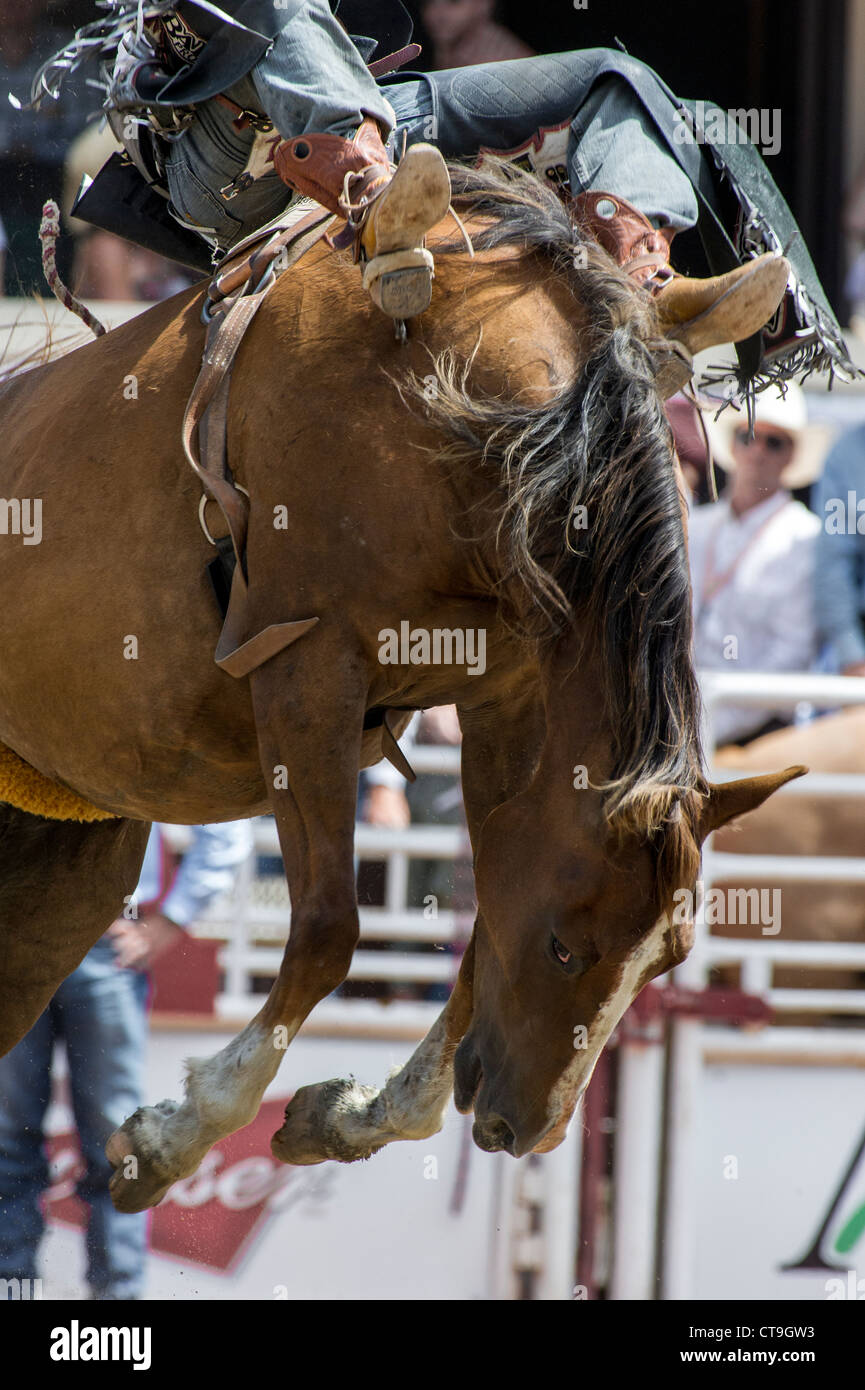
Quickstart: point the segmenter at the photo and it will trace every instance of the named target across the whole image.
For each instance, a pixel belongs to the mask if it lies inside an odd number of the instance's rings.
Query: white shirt
[[[815,660],[818,644],[813,605],[813,582],[819,518],[782,490],[737,517],[726,500],[693,509],[688,524],[695,624],[695,660],[697,668],[765,672],[794,672],[808,670]],[[791,714],[789,710],[726,705],[717,706],[714,728],[719,744],[747,737],[772,717]]]

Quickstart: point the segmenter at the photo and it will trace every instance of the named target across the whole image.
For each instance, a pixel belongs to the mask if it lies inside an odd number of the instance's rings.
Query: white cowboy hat
[[[835,432],[825,426],[809,425],[805,393],[795,382],[787,382],[783,394],[779,387],[772,385],[756,396],[754,422],[789,432],[796,442],[793,458],[781,477],[781,486],[791,489],[807,486],[820,476],[825,457]],[[747,426],[748,418],[744,404],[738,409],[735,400],[715,421],[711,407],[703,413],[714,459],[727,472],[734,472],[736,466],[732,451],[734,431]]]

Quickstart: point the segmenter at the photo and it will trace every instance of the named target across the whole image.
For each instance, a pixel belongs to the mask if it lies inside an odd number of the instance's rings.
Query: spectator
[[[109,1136],[143,1101],[143,1063],[147,1029],[148,966],[175,942],[215,896],[227,890],[253,844],[250,821],[194,827],[192,845],[174,878],[169,872],[158,826],[150,836],[136,896],[141,906],[128,905],[129,917],[119,917],[59,988],[47,1009],[22,1041],[0,1061],[0,1279],[35,1279],[37,1249],[45,1226],[39,1198],[50,1182],[42,1129],[51,1094],[51,1064],[55,1041],[65,1040],[71,1095],[85,1169],[76,1189],[90,1209],[86,1240],[88,1282],[93,1300],[135,1299],[141,1297],[145,1264],[147,1214],[122,1214],[115,1211],[107,1189],[112,1170],[103,1150]]]
[[[475,64],[533,56],[534,51],[513,33],[495,20],[496,0],[424,0],[421,9],[421,20],[433,43],[431,68],[447,69]]]
[[[720,502],[692,509],[688,527],[694,607],[695,657],[698,669],[732,669],[771,672],[795,672],[811,668],[818,648],[813,596],[814,568],[819,520],[801,503],[793,499],[787,489],[803,479],[802,467],[812,459],[805,446],[806,410],[802,389],[789,383],[785,396],[773,386],[757,398],[753,439],[743,413],[726,412],[713,428],[718,462],[729,471],[729,483]],[[723,705],[716,712],[715,731],[718,743],[744,743],[790,722],[790,710]]]
[[[865,677],[865,508],[865,449],[865,426],[861,425],[842,436],[828,454],[823,474],[814,488],[813,506],[820,523],[817,541],[817,562],[815,588],[816,617],[821,637],[828,643],[833,667],[847,675]]]

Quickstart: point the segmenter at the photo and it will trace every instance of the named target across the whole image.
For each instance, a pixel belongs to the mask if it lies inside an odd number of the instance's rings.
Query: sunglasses
[[[767,432],[756,432],[752,438],[749,430],[743,426],[734,431],[734,440],[740,447],[748,447],[755,443],[765,447],[768,451],[779,453],[790,449],[793,444],[792,438],[786,434]]]

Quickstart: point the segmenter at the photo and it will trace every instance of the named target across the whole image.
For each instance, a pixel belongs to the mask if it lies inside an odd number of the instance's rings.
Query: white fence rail
[[[676,1020],[671,1027],[671,1063],[666,1145],[662,1297],[675,1300],[691,1298],[695,1282],[698,1193],[696,1171],[698,1104],[705,1056],[709,1047],[744,1052],[752,1059],[786,1051],[812,1052],[824,1059],[833,1053],[865,1057],[865,990],[780,989],[771,987],[772,967],[780,964],[865,971],[865,943],[791,942],[764,937],[756,940],[723,940],[710,936],[701,912],[697,918],[694,949],[674,974],[676,982],[691,989],[706,986],[711,969],[720,963],[742,965],[742,987],[766,998],[777,1010],[846,1015],[862,1029],[767,1029],[747,1035],[689,1018]],[[794,709],[803,702],[825,711],[865,703],[865,679],[813,674],[771,675],[712,671],[700,675],[706,713],[706,748],[713,749],[714,712],[720,703]],[[714,850],[710,842],[704,849],[702,881],[706,890],[721,880],[865,883],[865,858],[734,854]],[[778,791],[779,796],[829,795],[865,798],[865,777],[854,774],[810,774]],[[712,779],[723,780],[743,774],[716,768]],[[621,1115],[624,1127],[640,1117]]]
[[[694,950],[680,972],[687,974],[688,983],[704,984],[713,964],[742,962],[747,987],[764,995],[776,1009],[797,1009],[817,1013],[865,1014],[865,994],[848,990],[773,989],[770,983],[773,964],[806,964],[812,967],[865,969],[865,945],[830,943],[785,943],[769,939],[745,942],[718,942],[699,920]],[[700,674],[706,715],[707,749],[713,749],[712,732],[716,707],[723,703],[793,709],[805,702],[822,711],[865,703],[865,679],[821,674],[772,674],[711,671]],[[716,851],[710,842],[704,850],[702,878],[706,888],[721,881],[736,880],[754,883],[803,882],[865,884],[865,857],[747,854]],[[814,794],[862,799],[865,813],[865,777],[860,774],[809,774],[781,788],[776,795],[790,797]],[[743,775],[730,769],[711,772],[715,781]]]
[[[418,993],[431,986],[448,986],[455,977],[459,952],[471,929],[471,904],[447,909],[434,902],[409,903],[409,872],[412,861],[470,859],[469,841],[462,826],[412,825],[406,829],[382,829],[360,823],[356,835],[357,858],[384,864],[384,905],[360,908],[361,941],[348,979],[388,987],[390,993]],[[764,995],[774,1007],[818,1014],[830,1011],[854,1017],[864,1012],[865,995],[859,990],[774,989],[770,981],[776,964],[865,971],[865,943],[789,942],[769,936],[749,941],[719,939],[700,926],[690,960],[677,973],[677,980],[700,988],[716,965],[740,965],[744,989]],[[241,875],[234,895],[215,906],[198,927],[202,933],[224,937],[225,990],[218,1002],[220,1013],[243,1017],[254,1011],[260,1001],[254,981],[270,981],[276,974],[290,923],[290,902],[282,873],[257,875],[253,857]],[[865,680],[823,675],[772,675],[708,672],[701,675],[710,747],[714,709],[722,702],[793,708],[805,701],[820,709],[865,702]],[[783,881],[865,884],[865,857],[811,857],[717,852],[709,843],[704,853],[703,886],[733,879],[758,886]],[[328,1022],[361,1020],[365,1028],[378,1016],[385,1026],[420,1033],[437,1013],[438,1002],[416,998],[391,1000],[386,1008],[376,1000],[332,998],[319,1007],[316,1017]],[[794,798],[804,795],[865,797],[865,774],[811,774],[782,788],[778,795]],[[454,747],[416,746],[410,756],[418,774],[458,775],[460,750]],[[266,817],[255,824],[255,856],[280,856],[275,824]],[[715,781],[737,776],[735,770],[719,769],[712,772]]]
[[[358,860],[384,864],[384,905],[360,907],[360,944],[354,956],[348,979],[416,994],[433,986],[451,986],[456,976],[461,951],[470,933],[473,914],[471,903],[463,909],[439,907],[438,902],[409,903],[409,872],[412,860],[454,862],[472,858],[467,832],[462,826],[414,824],[405,829],[388,829],[357,823],[355,845]],[[276,977],[290,925],[291,907],[283,872],[262,874],[255,868],[260,856],[280,858],[278,835],[273,819],[263,818],[254,821],[254,853],[239,875],[233,894],[217,902],[195,927],[199,934],[225,939],[220,961],[225,973],[225,988],[216,1005],[220,1015],[241,1018],[251,1016],[261,1004],[261,994],[255,991],[255,982]],[[422,1036],[442,1007],[441,999],[392,999],[385,1003],[372,999],[332,997],[317,1007],[312,1024],[316,1030],[352,1029],[400,1036]],[[460,748],[417,745],[411,751],[411,763],[419,776],[433,774],[459,776]],[[372,941],[379,949],[364,949]],[[183,831],[176,840],[183,847]]]

